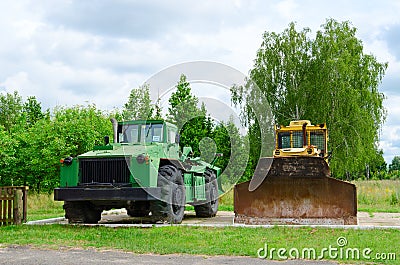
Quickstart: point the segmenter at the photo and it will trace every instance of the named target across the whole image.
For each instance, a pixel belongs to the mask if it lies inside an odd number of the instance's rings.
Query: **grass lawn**
[[[338,256],[341,248],[344,254],[347,248],[359,250],[361,262],[365,264],[366,261],[378,261],[371,258],[376,258],[376,253],[386,254],[395,253],[398,261],[394,260],[386,261],[391,264],[400,264],[400,255],[398,245],[400,234],[400,230],[360,230],[297,228],[274,227],[269,229],[261,228],[249,228],[231,227],[221,228],[199,227],[172,226],[153,228],[118,228],[52,225],[36,226],[16,226],[0,227],[0,245],[27,245],[57,249],[61,247],[82,248],[113,249],[122,250],[137,253],[152,253],[163,254],[178,253],[208,255],[232,255],[257,257],[257,249],[268,247],[268,254],[272,248],[284,248],[288,251],[295,248],[302,253],[303,249],[315,248],[315,258],[319,257],[323,248],[337,248]],[[339,248],[337,241],[338,237],[346,237],[347,245]],[[368,254],[371,259],[363,257],[362,252],[366,247],[372,250]],[[356,261],[356,256],[350,256],[348,260],[343,253],[342,259],[334,258],[337,260]],[[331,259],[326,251],[323,259]],[[279,259],[276,252],[273,252],[273,259]]]
[[[235,255],[256,257],[258,249],[268,247],[268,257],[274,247],[273,258],[278,260],[277,249],[285,248],[287,252],[282,256],[289,256],[288,251],[292,249],[298,249],[300,258],[303,250],[315,249],[317,257],[324,253],[324,259],[330,259],[328,251],[322,252],[324,248],[336,248],[343,253],[341,258],[334,258],[334,260],[340,260],[346,263],[359,261],[362,265],[368,262],[375,263],[400,264],[400,249],[397,244],[400,240],[400,230],[388,229],[361,230],[345,229],[275,227],[270,229],[258,228],[227,227],[223,228],[172,226],[153,228],[118,228],[51,225],[37,226],[16,226],[0,227],[0,246],[15,245],[28,245],[56,249],[66,247],[113,249],[128,251],[136,253],[154,253],[163,254],[178,253],[208,255]],[[359,210],[370,212],[400,212],[399,196],[400,192],[400,181],[357,181],[358,199]],[[30,194],[28,200],[28,220],[35,220],[63,216],[62,202],[54,202],[51,195],[42,194],[38,195]],[[233,210],[233,191],[220,198],[220,210]],[[374,259],[377,253],[385,255],[395,254],[397,260],[388,260],[384,261]],[[350,256],[347,260],[345,254],[347,249],[354,250],[355,247],[360,251],[360,259]],[[346,237],[347,245],[339,247],[336,240],[340,237]],[[367,248],[372,249],[367,254],[371,259],[362,256],[362,251]],[[296,256],[296,251],[291,253]],[[260,253],[265,254],[263,249]]]

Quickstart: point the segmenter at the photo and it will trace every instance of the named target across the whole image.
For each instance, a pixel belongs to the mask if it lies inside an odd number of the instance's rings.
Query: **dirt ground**
[[[359,212],[358,215],[359,225],[362,226],[369,226],[367,225],[374,226],[398,226],[400,229],[400,213],[374,213],[370,215],[369,213],[363,212]]]

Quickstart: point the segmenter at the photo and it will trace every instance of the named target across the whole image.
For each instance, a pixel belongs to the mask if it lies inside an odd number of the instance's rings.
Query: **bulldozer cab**
[[[298,121],[291,121],[288,126],[275,125],[275,149],[273,155],[275,157],[300,156],[318,156],[327,159],[327,148],[328,134],[326,124],[312,125],[309,120],[300,120]]]

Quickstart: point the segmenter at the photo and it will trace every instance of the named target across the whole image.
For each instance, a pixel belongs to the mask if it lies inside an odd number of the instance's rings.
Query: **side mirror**
[[[110,140],[109,136],[105,136],[104,139],[104,145],[108,145],[110,141]]]
[[[180,140],[180,135],[178,132],[175,137],[175,143],[179,144]]]

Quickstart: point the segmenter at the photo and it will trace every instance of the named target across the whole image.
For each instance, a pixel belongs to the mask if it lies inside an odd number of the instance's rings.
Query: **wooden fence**
[[[20,224],[26,222],[27,212],[27,193],[28,187],[22,186],[8,186],[6,187],[0,187],[0,226],[5,225],[16,224]]]

